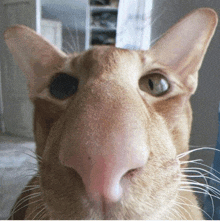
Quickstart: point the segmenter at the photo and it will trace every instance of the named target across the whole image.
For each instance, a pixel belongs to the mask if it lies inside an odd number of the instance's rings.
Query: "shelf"
[[[109,6],[90,6],[92,14],[94,12],[116,12],[117,14],[118,8]]]
[[[94,32],[115,32],[116,30],[116,28],[109,28],[95,27],[91,27],[91,31]]]
[[[96,6],[90,5],[90,20],[91,22],[89,27],[90,41],[89,46],[96,45],[115,45],[116,32],[117,16],[118,12],[118,8],[115,4],[115,6],[111,5]]]

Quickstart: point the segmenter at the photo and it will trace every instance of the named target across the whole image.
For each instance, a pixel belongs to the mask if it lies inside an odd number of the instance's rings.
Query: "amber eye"
[[[140,89],[144,91],[149,93],[154,96],[161,96],[168,92],[170,87],[168,80],[162,75],[158,73],[153,73],[148,75],[147,75],[141,78],[139,83],[140,85]]]
[[[68,97],[69,97],[75,93],[76,93],[78,86],[78,79],[65,73],[58,73],[52,80],[49,88],[51,95],[56,98],[62,100],[67,98]]]

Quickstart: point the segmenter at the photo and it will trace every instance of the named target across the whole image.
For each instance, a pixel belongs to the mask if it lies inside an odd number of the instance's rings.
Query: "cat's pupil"
[[[153,90],[154,89],[154,85],[152,80],[150,78],[149,81],[148,81],[150,89]]]
[[[65,99],[70,96],[74,94],[77,91],[78,87],[78,79],[65,73],[58,73],[53,79],[50,85],[50,87],[49,89],[52,96],[58,99]]]

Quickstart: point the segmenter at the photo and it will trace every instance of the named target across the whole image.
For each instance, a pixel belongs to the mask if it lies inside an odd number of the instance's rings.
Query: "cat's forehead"
[[[69,60],[67,65],[68,71],[75,72],[77,68],[80,71],[85,70],[88,75],[92,75],[99,74],[97,75],[108,73],[119,73],[126,72],[133,69],[138,69],[145,64],[148,63],[149,57],[146,52],[129,50],[125,49],[117,48],[110,46],[97,46],[76,56],[73,55]]]
[[[134,57],[137,53],[137,52],[125,49],[118,48],[110,46],[97,46],[83,53],[82,54],[80,57],[84,63],[84,65],[90,65],[95,63],[97,64],[108,63],[113,65],[125,60],[126,59],[134,59]]]

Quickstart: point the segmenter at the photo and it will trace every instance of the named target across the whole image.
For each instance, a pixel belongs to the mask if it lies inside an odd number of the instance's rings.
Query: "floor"
[[[0,134],[0,220],[8,218],[11,209],[17,197],[22,190],[26,184],[36,171],[36,161],[34,157],[35,145],[33,140],[16,137],[5,135]],[[191,159],[203,159],[205,164],[210,166],[212,162],[214,154],[214,151],[204,150],[202,151],[194,152],[191,157]]]
[[[0,221],[8,218],[11,209],[17,197],[31,177],[35,173],[36,165],[36,161],[34,157],[35,145],[32,140],[18,137],[14,137],[6,135],[0,135]]]

